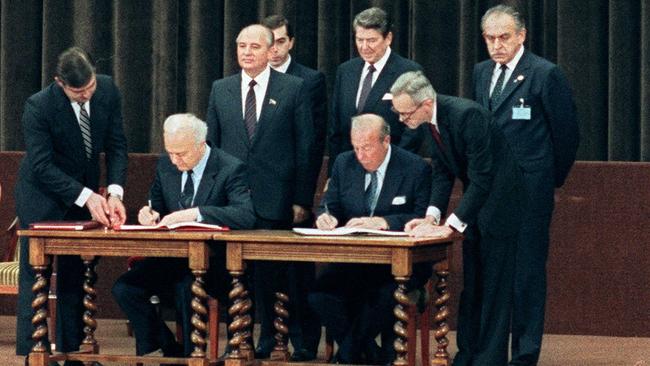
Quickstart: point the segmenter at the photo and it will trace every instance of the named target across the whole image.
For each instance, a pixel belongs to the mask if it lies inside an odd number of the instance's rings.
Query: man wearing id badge
[[[544,325],[544,311],[546,295],[546,266],[549,244],[549,230],[554,204],[554,188],[562,186],[575,159],[579,138],[575,104],[568,81],[558,66],[526,50],[523,44],[526,38],[526,29],[524,19],[514,7],[499,5],[487,10],[480,23],[490,59],[475,65],[473,73],[473,87],[474,99],[483,106],[491,110],[495,122],[503,132],[523,173],[526,192],[526,208],[516,250],[512,315],[511,365],[536,365],[539,359]]]

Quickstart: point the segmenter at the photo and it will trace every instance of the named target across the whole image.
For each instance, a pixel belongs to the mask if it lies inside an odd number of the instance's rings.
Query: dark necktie
[[[252,140],[255,130],[257,121],[256,110],[256,98],[255,94],[254,87],[257,84],[255,80],[251,80],[249,84],[249,89],[246,97],[245,106],[245,113],[244,118],[249,140]]]
[[[192,203],[194,194],[194,185],[192,177],[194,171],[190,170],[187,173],[187,178],[183,190],[181,194],[179,203],[181,209],[186,209],[192,207]]]
[[[490,110],[492,110],[494,106],[496,106],[499,99],[502,93],[505,76],[508,67],[504,64],[500,66],[501,72],[498,78],[491,94],[489,102]]]
[[[369,172],[371,179],[370,183],[365,191],[364,196],[365,203],[368,216],[373,216],[376,203],[376,197],[378,185],[377,171]]]
[[[357,112],[360,113],[364,107],[369,94],[372,87],[372,82],[373,76],[375,69],[374,65],[371,64],[368,68],[368,72],[363,82],[362,87],[360,94],[357,108]]]
[[[429,124],[432,136],[439,148],[443,151],[445,150],[444,144],[443,144],[440,133],[436,127],[433,123]]]
[[[92,152],[92,145],[90,125],[90,121],[89,116],[84,106],[84,103],[77,103],[80,107],[79,125],[81,130],[82,137],[84,142],[84,148],[86,155],[87,159],[90,159]]]

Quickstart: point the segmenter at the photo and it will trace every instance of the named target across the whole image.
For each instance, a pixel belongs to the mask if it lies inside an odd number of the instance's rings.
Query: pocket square
[[[272,105],[276,105],[277,103],[275,100],[270,98],[269,100],[269,104]]]
[[[404,196],[396,196],[392,201],[392,205],[402,205],[406,203],[406,197]]]
[[[393,97],[391,93],[385,93],[382,98],[382,100],[385,100],[392,101]]]

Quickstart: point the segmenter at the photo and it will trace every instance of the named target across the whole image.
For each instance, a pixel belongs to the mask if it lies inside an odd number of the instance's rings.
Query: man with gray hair
[[[394,111],[408,128],[415,129],[430,142],[430,154],[433,170],[432,187],[426,216],[408,223],[405,229],[415,236],[449,235],[453,230],[464,233],[463,254],[464,287],[460,300],[457,339],[459,350],[454,360],[454,365],[494,366],[507,364],[511,304],[515,247],[524,209],[522,174],[500,130],[493,122],[488,111],[471,100],[437,94],[428,79],[420,72],[408,72],[399,77],[391,88]],[[456,179],[463,183],[463,195],[454,211],[446,216],[449,199]]]
[[[267,61],[272,54],[274,38],[272,30],[257,24],[244,28],[237,37],[237,57],[242,72],[213,82],[207,114],[208,139],[216,146],[244,161],[247,167],[246,178],[251,190],[251,196],[257,217],[257,229],[290,229],[294,223],[304,220],[312,204],[321,160],[315,153],[314,127],[308,98],[303,79],[271,69]],[[273,322],[275,315],[272,308],[273,300],[265,299],[285,287],[285,263],[259,261],[254,264],[254,275],[256,303],[262,310],[262,330],[255,355],[260,358],[268,358],[275,344]]]
[[[554,190],[563,184],[575,160],[579,139],[579,132],[575,106],[569,82],[558,66],[530,52],[523,45],[526,38],[526,28],[524,18],[515,8],[505,5],[498,5],[487,10],[480,23],[490,59],[475,65],[473,75],[473,89],[474,99],[483,106],[490,109],[495,120],[513,149],[514,155],[524,173],[527,201],[527,208],[516,252],[514,294],[512,313],[512,354],[511,365],[536,365],[540,354],[543,334],[546,293],[546,266],[549,244],[549,231],[554,205]]]
[[[164,142],[166,154],[161,156],[157,166],[155,178],[150,191],[150,204],[141,208],[138,215],[138,222],[143,225],[168,225],[176,223],[193,221],[226,226],[232,229],[250,229],[254,227],[255,217],[249,190],[246,181],[244,164],[238,159],[217,148],[211,147],[206,143],[207,124],[191,114],[176,114],[167,118],[164,124]],[[187,266],[187,260],[175,258],[146,258],[116,280],[112,290],[114,297],[132,324],[136,340],[136,355],[188,356],[192,352],[191,331],[191,285],[193,277]],[[225,250],[223,245],[211,245],[212,253],[209,269],[206,279],[206,288],[217,295],[221,301],[226,302],[230,278],[225,268]],[[183,350],[150,301],[151,294],[157,294],[163,301],[173,302],[180,317],[183,333]]]
[[[379,115],[364,114],[352,118],[350,135],[354,150],[340,154],[335,161],[330,182],[321,202],[316,224],[319,229],[330,230],[338,226],[357,227],[400,231],[408,221],[424,215],[428,201],[431,169],[422,158],[391,144],[390,127]],[[395,302],[392,296],[396,286],[388,265],[332,264],[323,269],[314,286],[314,290],[309,296],[309,302],[339,346],[336,361],[343,363],[386,364],[394,359],[393,341],[394,337],[392,312]],[[414,267],[414,274],[407,285],[412,288],[423,285],[431,275],[431,265],[419,265]],[[374,339],[381,332],[383,349],[379,349]]]
[[[388,123],[391,129],[391,140],[393,144],[410,147],[408,134],[402,142],[404,128],[390,109],[391,105],[388,90],[397,77],[406,71],[423,70],[420,65],[399,55],[391,50],[391,44],[393,36],[390,18],[385,11],[377,7],[373,7],[363,11],[356,16],[352,25],[355,38],[355,42],[359,56],[345,62],[338,67],[332,94],[331,110],[329,114],[328,135],[329,169],[330,174],[336,157],[341,153],[352,149],[350,138],[350,129],[351,117],[359,114],[370,113],[379,115]]]

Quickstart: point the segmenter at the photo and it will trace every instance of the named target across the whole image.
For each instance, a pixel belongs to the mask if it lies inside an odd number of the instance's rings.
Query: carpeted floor
[[[553,335],[546,335],[544,341],[542,354],[539,366],[650,366],[650,338],[629,338]],[[134,354],[134,339],[126,336],[126,328],[123,320],[99,320],[96,337],[100,343],[102,353],[121,354],[119,353]],[[0,366],[22,366],[25,358],[14,355],[15,317],[0,316]],[[449,337],[450,341],[449,349],[453,356],[455,349],[455,333],[452,332]],[[220,347],[225,343],[225,334],[220,334]],[[418,357],[418,365],[422,364]],[[223,325],[220,330],[224,331]]]

